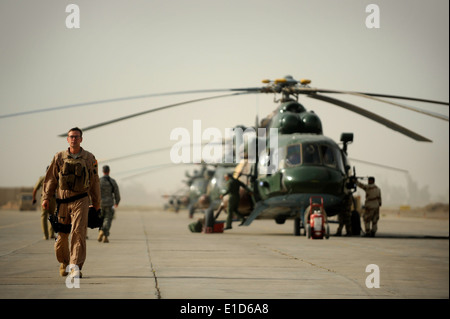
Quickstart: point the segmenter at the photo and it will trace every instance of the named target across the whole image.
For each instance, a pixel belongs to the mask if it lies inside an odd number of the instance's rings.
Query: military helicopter
[[[353,133],[345,133],[341,135],[342,148],[330,138],[324,136],[320,119],[314,112],[308,110],[298,102],[298,97],[302,95],[330,103],[370,119],[419,142],[431,142],[431,140],[366,109],[324,94],[344,94],[366,98],[393,105],[448,121],[448,117],[413,108],[384,99],[398,99],[449,105],[447,102],[391,95],[312,88],[309,80],[295,80],[291,75],[272,81],[264,79],[265,86],[257,87],[173,92],[130,97],[113,100],[125,100],[156,96],[195,93],[232,92],[227,94],[185,101],[156,108],[81,128],[85,131],[146,114],[191,103],[239,95],[264,93],[281,94],[278,107],[254,128],[277,129],[278,148],[270,148],[270,138],[266,138],[267,152],[261,155],[259,149],[256,153],[257,159],[251,169],[251,183],[253,190],[254,207],[249,213],[244,225],[249,225],[256,219],[273,219],[278,223],[283,223],[288,219],[294,219],[294,234],[298,236],[305,223],[305,216],[312,197],[322,197],[327,216],[333,216],[344,210],[350,209],[352,194],[355,190],[354,175],[347,157],[347,147],[353,140]],[[64,108],[112,101],[111,99],[59,107]],[[268,166],[275,168],[267,174],[262,169]],[[59,136],[66,136],[65,132]],[[48,111],[52,109],[41,110]]]

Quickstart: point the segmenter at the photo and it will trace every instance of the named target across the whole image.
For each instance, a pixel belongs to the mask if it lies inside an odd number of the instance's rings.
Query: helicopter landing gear
[[[294,220],[294,236],[300,236],[301,232],[301,221],[300,217],[295,217]]]
[[[301,236],[301,235],[305,236],[306,235],[306,231],[303,220],[299,217],[295,217],[294,220],[294,233],[293,231],[294,236]],[[302,233],[301,229],[303,229],[303,235]]]

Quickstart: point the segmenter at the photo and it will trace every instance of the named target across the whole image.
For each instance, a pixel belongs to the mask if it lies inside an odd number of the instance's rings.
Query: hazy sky
[[[144,94],[190,90],[263,86],[261,79],[273,79],[289,75],[312,80],[311,86],[330,89],[382,93],[449,101],[449,2],[445,0],[422,1],[400,0],[393,1],[329,0],[325,1],[283,0],[276,1],[248,0],[96,1],[36,1],[0,0],[0,115],[97,100]],[[307,97],[301,97],[300,101],[307,109],[315,111],[321,118],[325,134],[338,141],[342,132],[354,132],[355,138],[349,149],[349,157],[408,170],[409,175],[354,162],[358,175],[374,175],[379,185],[386,190],[416,188],[424,197],[424,205],[429,201],[449,201],[449,127],[447,122],[391,106],[359,98],[338,96],[390,119],[430,139],[433,143],[418,142],[351,112]],[[56,152],[67,148],[67,140],[56,136],[74,126],[84,127],[120,116],[207,95],[194,94],[116,102],[0,119],[0,146],[1,152],[0,187],[33,186]],[[86,132],[82,146],[93,153],[99,161],[173,145],[169,135],[174,128],[192,129],[193,120],[201,120],[202,130],[213,126],[222,132],[238,124],[253,125],[257,114],[261,118],[276,108],[271,95],[250,95],[208,101],[150,114]],[[161,194],[179,189],[187,166],[162,169],[132,179],[123,179],[145,167],[170,163],[169,149],[108,163],[121,188],[144,187],[148,193]],[[66,28],[66,5],[77,4],[80,10],[80,28]],[[366,8],[371,2],[379,6],[380,28],[368,28]],[[403,102],[403,103],[449,116],[448,106]],[[401,202],[408,205],[414,200],[407,196]]]

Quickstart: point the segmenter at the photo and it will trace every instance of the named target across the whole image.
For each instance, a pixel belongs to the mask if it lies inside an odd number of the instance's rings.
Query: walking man
[[[57,191],[57,208],[58,222],[65,225],[71,224],[70,233],[59,232],[55,245],[56,258],[60,263],[60,276],[66,276],[70,273],[71,277],[81,278],[81,270],[86,259],[86,241],[89,207],[91,202],[96,211],[100,209],[100,192],[97,162],[93,154],[83,149],[80,145],[83,139],[81,129],[75,127],[68,131],[67,141],[69,145],[69,149],[56,153],[47,171],[44,182],[42,207],[48,210],[50,206],[50,201]],[[72,236],[69,244],[69,235]]]
[[[103,217],[103,224],[99,232],[98,241],[100,242],[107,243],[109,242],[108,238],[110,234],[110,230],[115,211],[114,208],[117,208],[120,201],[120,197],[119,188],[115,180],[110,177],[110,169],[108,165],[104,165],[102,170],[104,175],[100,179],[101,201],[101,209]]]

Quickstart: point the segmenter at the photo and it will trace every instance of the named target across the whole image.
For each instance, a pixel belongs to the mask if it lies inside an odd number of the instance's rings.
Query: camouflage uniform
[[[113,206],[118,205],[120,201],[120,197],[119,188],[115,180],[108,175],[105,175],[100,178],[101,202],[101,206],[102,214],[104,219],[103,224],[101,228],[101,232],[99,237],[100,241],[103,239],[105,243],[109,235],[111,226],[115,211]],[[100,238],[104,236],[105,238]]]
[[[225,188],[225,192],[222,196],[229,194],[228,204],[228,208],[226,224],[227,229],[232,229],[232,222],[233,214],[237,215],[244,222],[244,216],[238,212],[238,208],[240,200],[240,196],[239,191],[241,186],[247,190],[250,191],[247,186],[237,179],[229,175],[229,179],[226,184]]]
[[[56,209],[56,196],[52,197],[49,201],[49,205],[50,205],[48,210],[43,208],[42,205],[43,196],[41,194],[41,224],[42,230],[44,234],[44,237],[46,240],[50,238],[55,238],[54,231],[50,224],[50,226],[49,227],[48,215],[50,214],[54,214]],[[42,186],[43,188],[43,184],[45,177],[46,176],[41,176],[34,187],[33,192],[34,193],[36,193]]]
[[[379,219],[379,208],[382,203],[381,196],[381,192],[379,188],[373,183],[363,184],[358,181],[356,184],[366,192],[366,197],[364,207],[363,219],[365,227],[366,236],[374,236],[377,230],[377,223]],[[372,222],[372,227],[369,226]]]
[[[339,225],[337,229],[336,236],[341,236],[342,234],[342,230],[345,226],[347,236],[351,236],[352,235],[351,214],[351,200],[348,200],[346,207],[343,211],[339,212],[338,217],[338,219]]]

